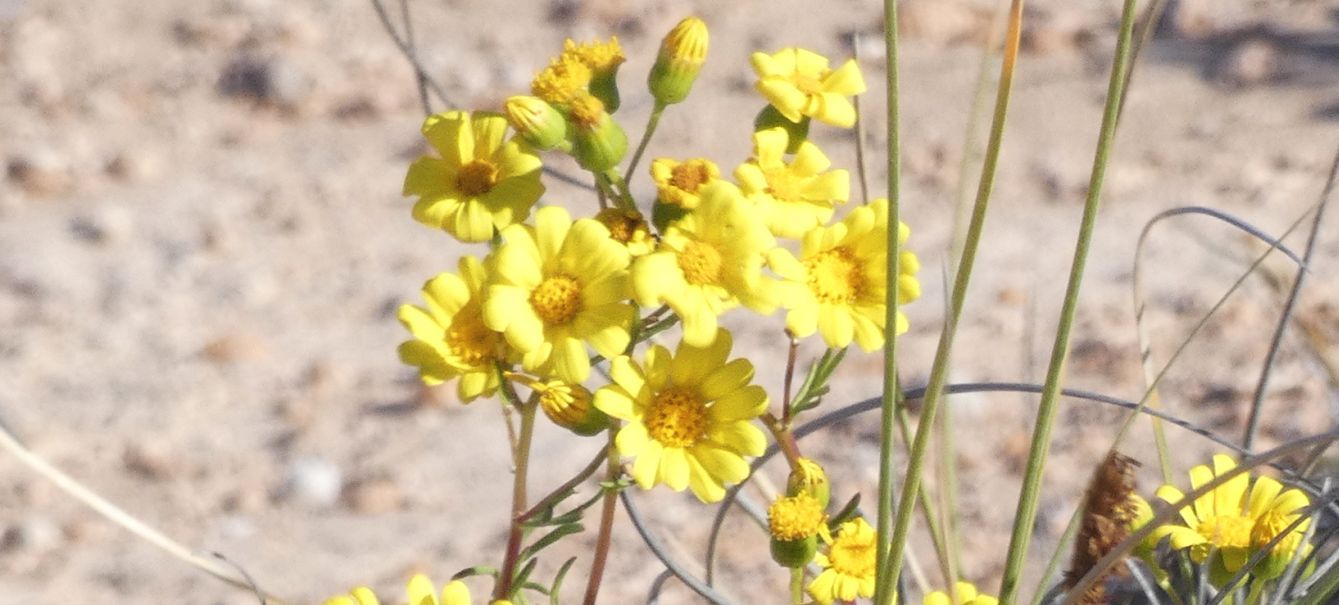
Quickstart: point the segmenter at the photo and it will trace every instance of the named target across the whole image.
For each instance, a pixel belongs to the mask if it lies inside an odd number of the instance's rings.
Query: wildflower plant
[[[862,65],[794,47],[751,54],[758,112],[734,136],[753,145],[749,158],[720,158],[703,148],[686,157],[645,156],[664,113],[690,103],[710,48],[707,23],[687,17],[663,37],[641,93],[652,108],[634,146],[625,124],[627,52],[619,40],[567,41],[531,81],[497,107],[429,112],[421,131],[432,151],[411,163],[404,176],[407,215],[469,250],[456,266],[425,281],[419,301],[402,305],[396,314],[407,333],[397,353],[426,386],[453,388],[459,403],[491,402],[502,408],[510,430],[513,494],[501,551],[483,554],[442,586],[415,574],[405,586],[409,605],[470,605],[470,583],[492,582],[481,604],[562,603],[563,584],[579,558],[541,567],[553,545],[586,530],[586,517],[599,513],[582,602],[596,603],[611,550],[620,497],[636,528],[673,574],[711,603],[733,603],[709,580],[699,580],[669,557],[636,511],[630,491],[685,492],[718,509],[712,553],[725,515],[764,462],[780,453],[789,471],[783,488],[763,487],[768,505],[751,507],[772,561],[788,573],[791,605],[911,602],[904,576],[915,512],[923,515],[942,581],[932,584],[916,573],[914,591],[925,605],[1017,605],[1033,533],[1083,273],[1133,57],[1134,0],[1125,0],[1094,165],[1045,383],[1034,387],[1040,397],[999,590],[978,590],[959,569],[953,481],[952,417],[943,403],[950,392],[981,385],[948,385],[949,365],[992,193],[1022,30],[1022,0],[1011,1],[996,102],[976,195],[952,262],[939,339],[924,388],[902,388],[898,338],[926,320],[909,306],[921,296],[920,263],[900,208],[896,2],[886,4],[888,118],[886,195],[869,197],[867,166],[836,166],[810,135],[813,127],[856,136],[857,157],[864,157],[859,97],[867,88]],[[1241,460],[1222,454],[1190,469],[1188,488],[1174,479],[1157,403],[1159,373],[1148,372],[1146,393],[1131,409],[1073,512],[1071,565],[1058,580],[1059,548],[1036,589],[1034,603],[1098,605],[1120,597],[1108,587],[1138,585],[1143,603],[1208,604],[1322,603],[1339,593],[1339,554],[1316,535],[1333,498],[1301,472],[1287,469],[1276,479],[1260,469],[1290,454],[1324,451],[1339,430],[1307,437]],[[805,455],[800,438],[846,417],[879,409],[878,491],[873,505],[863,504],[859,488],[832,481],[822,461]],[[539,421],[603,447],[587,466],[537,499],[530,496],[538,461],[530,449]],[[831,381],[852,345],[862,353],[883,352],[883,397],[833,411],[823,408]],[[1137,462],[1116,449],[1139,414],[1151,416],[1164,484],[1148,496],[1135,485]],[[727,312],[751,318],[786,356],[779,371],[724,327]],[[116,509],[33,457],[0,424],[0,444],[98,510]],[[922,487],[931,440],[939,443],[945,493],[936,505]],[[213,574],[273,600],[242,575],[167,548]],[[380,605],[372,589],[359,587],[325,600],[326,605]],[[549,179],[591,184],[584,199],[552,199]],[[806,338],[824,347],[797,384],[793,381]],[[178,545],[121,515],[107,514],[157,544]],[[1256,430],[1258,399],[1239,450],[1249,454]],[[563,155],[587,173],[575,178],[554,168]],[[893,466],[898,429],[907,455],[900,473]],[[763,389],[767,371],[778,371],[781,391]],[[1318,203],[1307,253],[1309,259],[1324,205]],[[1112,402],[1113,397],[1068,392],[1075,397]],[[594,495],[582,490],[603,469]],[[638,177],[650,181],[646,192],[629,186]],[[908,400],[919,399],[913,428]],[[430,80],[415,61],[422,87]]]

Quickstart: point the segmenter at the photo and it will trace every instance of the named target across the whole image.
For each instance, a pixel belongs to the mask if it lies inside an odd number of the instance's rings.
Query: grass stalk
[[[964,303],[988,208],[1001,149],[1012,84],[1020,42],[1023,0],[1012,0],[1010,8],[1005,49],[996,96],[996,101],[985,159],[961,259],[957,268],[950,298],[949,308],[932,367],[930,380],[908,461],[908,466],[886,559],[878,569],[880,578],[894,584],[900,575],[903,554],[909,534],[911,516],[919,491],[929,442],[947,378],[952,345]],[[891,603],[892,594],[884,593],[883,600],[875,601],[885,605]],[[890,257],[895,255],[895,248],[890,248]]]
[[[1070,335],[1077,309],[1080,288],[1095,225],[1106,170],[1115,136],[1118,113],[1124,92],[1125,75],[1129,61],[1136,0],[1125,0],[1101,127],[1082,219],[1045,383],[1038,410],[1012,531],[999,598],[1002,605],[1013,605],[1018,597],[1021,575],[1036,518],[1042,476],[1051,440],[1051,435],[1067,358]]]
[[[656,101],[650,114],[645,128],[640,141],[628,166],[623,178],[625,182],[630,182],[641,159],[653,135],[657,128],[661,117],[667,105],[659,101]]]

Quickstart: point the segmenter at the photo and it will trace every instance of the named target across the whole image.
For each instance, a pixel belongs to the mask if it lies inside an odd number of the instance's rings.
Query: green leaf
[[[830,529],[836,529],[843,523],[859,516],[859,505],[861,497],[858,491],[836,514],[831,517],[828,523]]]
[[[549,592],[550,598],[550,605],[560,605],[559,600],[560,591],[562,583],[566,575],[577,559],[576,557],[571,557],[561,566],[556,575],[552,586]]]
[[[570,523],[557,526],[553,530],[541,537],[521,551],[520,556],[521,560],[525,560],[530,558],[544,548],[554,543],[564,537],[570,535],[584,531],[584,526],[578,523]]]

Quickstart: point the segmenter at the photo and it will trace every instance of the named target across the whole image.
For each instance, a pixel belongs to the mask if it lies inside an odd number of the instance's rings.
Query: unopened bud
[[[787,494],[793,497],[803,493],[812,496],[825,509],[830,499],[830,484],[824,469],[816,462],[808,458],[800,458],[788,477],[787,486]]]
[[[509,122],[522,138],[540,150],[549,150],[569,145],[567,142],[568,128],[566,119],[552,106],[538,97],[530,96],[514,96],[505,101],[504,112]]]
[[[593,406],[591,393],[584,387],[558,380],[553,380],[546,382],[537,382],[531,386],[538,395],[540,407],[549,418],[556,424],[583,436],[590,436],[598,433],[609,427],[609,417]]]
[[[660,103],[666,105],[681,102],[686,98],[706,59],[709,35],[706,24],[698,17],[688,17],[673,28],[663,40],[657,59],[649,75],[648,84],[653,97]]]

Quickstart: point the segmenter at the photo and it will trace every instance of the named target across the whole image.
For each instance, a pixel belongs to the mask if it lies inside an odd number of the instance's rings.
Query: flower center
[[[1196,528],[1197,532],[1215,546],[1222,548],[1236,547],[1245,548],[1250,546],[1253,524],[1250,518],[1238,515],[1219,515],[1202,520]]]
[[[691,241],[678,256],[678,264],[684,274],[685,280],[691,285],[715,284],[720,280],[723,262],[722,256],[715,246],[699,241]]]
[[[578,127],[590,130],[595,128],[606,114],[604,104],[596,97],[587,93],[580,93],[570,100],[569,109],[569,114],[572,120]]]
[[[537,75],[532,84],[532,94],[554,105],[564,105],[577,95],[584,92],[592,77],[590,68],[578,60],[558,60]]]
[[[824,518],[822,507],[815,498],[806,493],[801,493],[796,496],[778,498],[768,509],[769,530],[772,536],[782,541],[792,541],[804,539],[816,534]]]
[[[799,90],[807,95],[814,95],[822,92],[821,74],[817,74],[811,75],[807,74],[795,73],[791,78],[793,83]]]
[[[450,327],[446,330],[444,340],[450,351],[465,365],[471,367],[480,367],[495,359],[500,343],[500,334],[489,329],[483,322],[480,305],[476,301],[472,301],[457,313]]]
[[[620,243],[626,244],[632,241],[637,232],[646,230],[646,223],[643,217],[637,212],[615,208],[609,208],[597,214],[595,219],[609,230],[611,238]]]
[[[834,540],[830,547],[828,556],[831,568],[844,576],[860,578],[875,576],[875,544],[871,541],[862,539],[853,535],[843,535]]]
[[[707,165],[703,162],[690,161],[674,166],[671,172],[670,182],[672,186],[689,193],[696,193],[702,185],[711,178]]]
[[[780,201],[789,202],[794,202],[802,200],[800,178],[784,167],[771,168],[764,171],[764,176],[767,183],[767,192]]]
[[[581,283],[571,276],[560,274],[547,278],[531,293],[530,302],[536,313],[545,324],[550,326],[564,325],[571,321],[581,310]]]
[[[477,159],[461,166],[456,177],[456,188],[466,196],[477,196],[487,193],[497,184],[499,171],[492,163]]]
[[[656,395],[644,421],[649,436],[666,447],[685,448],[693,445],[706,434],[708,423],[707,408],[694,391],[681,388],[671,388]]]
[[[855,302],[865,289],[866,277],[858,266],[853,254],[848,247],[839,247],[802,261],[808,272],[808,287],[820,302],[828,303],[849,304]]]
[[[1261,548],[1273,540],[1286,529],[1296,519],[1295,515],[1290,518],[1276,511],[1270,511],[1258,518],[1251,533],[1251,542],[1254,547]],[[1300,540],[1304,525],[1299,525],[1290,535],[1279,541],[1272,549],[1276,552],[1288,552],[1296,549],[1298,540]]]

